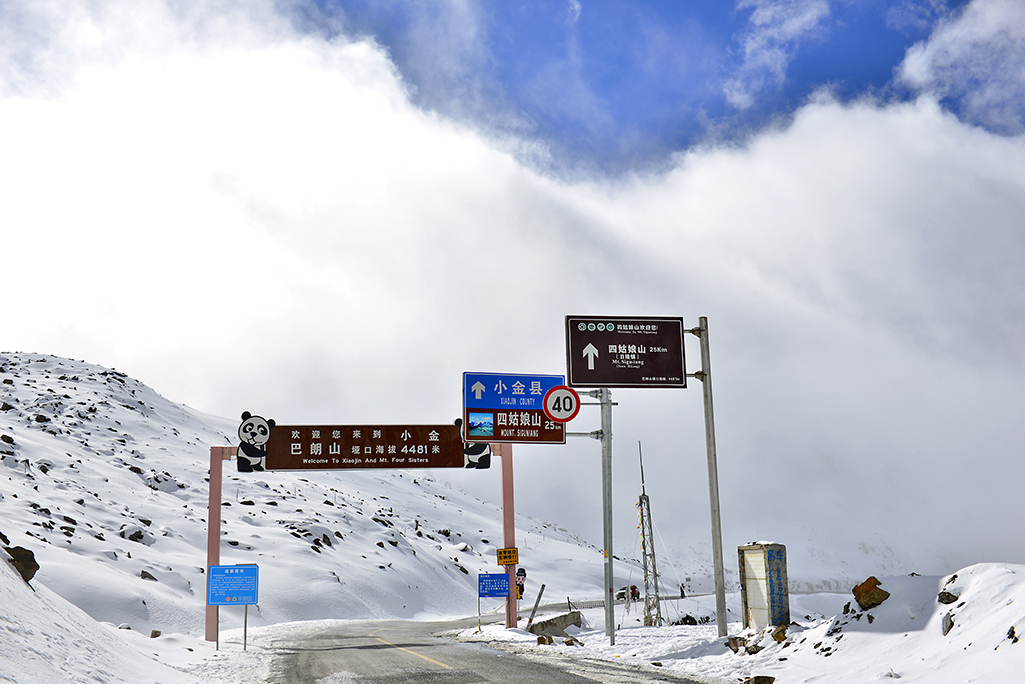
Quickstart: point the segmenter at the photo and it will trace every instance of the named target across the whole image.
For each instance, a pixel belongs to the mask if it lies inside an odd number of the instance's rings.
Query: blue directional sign
[[[209,567],[208,578],[208,605],[253,605],[258,603],[259,569],[258,565],[220,565]]]
[[[563,375],[510,374],[463,372],[464,415],[463,420],[464,432],[463,437],[466,442],[513,443],[565,443],[565,428],[563,424],[551,419],[544,411],[544,398],[548,391],[565,383]]]
[[[510,588],[509,575],[505,573],[497,574],[491,574],[486,573],[478,575],[479,598],[488,597],[508,597],[510,594]]]

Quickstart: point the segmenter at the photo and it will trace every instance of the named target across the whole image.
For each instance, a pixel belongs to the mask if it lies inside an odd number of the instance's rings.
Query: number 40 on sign
[[[545,414],[552,420],[559,423],[565,423],[571,421],[578,414],[580,407],[580,398],[576,391],[567,386],[562,385],[554,387],[547,392],[544,398],[543,405]]]

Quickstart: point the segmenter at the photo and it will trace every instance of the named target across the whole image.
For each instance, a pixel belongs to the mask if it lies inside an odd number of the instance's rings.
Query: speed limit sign
[[[543,407],[546,415],[552,420],[559,423],[566,423],[575,418],[580,408],[580,398],[576,391],[567,386],[555,386],[545,394]]]

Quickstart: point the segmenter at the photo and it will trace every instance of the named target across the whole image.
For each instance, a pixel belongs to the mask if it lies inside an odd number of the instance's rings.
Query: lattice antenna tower
[[[650,508],[650,502],[645,490],[645,486],[641,445],[640,440],[638,444],[642,490],[638,504],[640,514],[642,537],[641,541],[642,549],[644,588],[645,592],[644,609],[644,625],[649,626],[653,625],[658,626],[663,623],[660,606],[659,595],[658,578]]]

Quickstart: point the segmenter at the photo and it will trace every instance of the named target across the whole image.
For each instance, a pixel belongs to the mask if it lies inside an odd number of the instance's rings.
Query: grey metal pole
[[[607,388],[599,389],[601,406],[603,513],[604,579],[606,595],[604,603],[605,609],[606,632],[611,646],[615,644],[613,568],[612,480],[612,410],[611,391]]]
[[[542,583],[538,592],[535,602],[527,624],[526,630],[529,632],[533,623],[533,621],[546,585]]]
[[[697,377],[702,381],[703,389],[705,427],[711,519],[718,636],[723,637],[727,635],[727,624],[723,552],[716,450],[715,441],[707,318],[700,316],[698,328],[690,331],[699,337],[702,368],[701,373]]]

